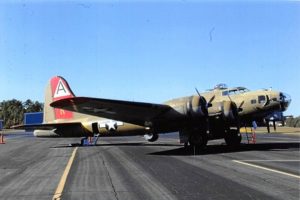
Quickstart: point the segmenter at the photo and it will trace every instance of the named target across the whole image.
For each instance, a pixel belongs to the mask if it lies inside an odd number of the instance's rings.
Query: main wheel
[[[189,138],[189,142],[191,146],[196,146],[194,147],[200,148],[202,149],[206,147],[208,140],[207,134],[199,133],[197,132],[195,132],[191,134]]]
[[[242,138],[242,137],[238,130],[231,130],[227,133],[226,133],[224,138],[227,145],[230,146],[235,147],[240,145]]]

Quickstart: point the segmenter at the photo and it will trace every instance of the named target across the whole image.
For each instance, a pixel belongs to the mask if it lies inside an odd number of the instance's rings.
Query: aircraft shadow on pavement
[[[51,147],[52,148],[67,148],[71,147],[72,148],[78,146],[82,148],[93,147],[111,147],[115,146],[124,147],[128,146],[129,147],[148,147],[146,146],[153,147],[180,147],[178,148],[150,153],[147,155],[170,156],[181,156],[200,155],[219,154],[239,152],[254,151],[272,151],[293,150],[300,151],[300,143],[296,142],[290,143],[270,143],[248,144],[242,144],[238,147],[234,148],[229,146],[220,144],[221,145],[209,145],[204,149],[199,149],[189,148],[185,149],[182,145],[178,144],[154,143],[133,142],[131,143],[119,143],[99,144],[91,146],[82,146],[78,143],[68,144],[63,144]]]
[[[275,151],[290,150],[294,150],[299,151],[300,149],[300,143],[261,143],[257,144],[242,144],[238,147],[233,148],[226,145],[209,145],[204,149],[196,149],[191,147],[187,149],[183,147],[169,150],[150,153],[150,155],[154,155],[175,156],[180,156],[201,155],[217,154],[232,153],[236,152],[255,151]]]
[[[77,147],[77,146],[80,147],[84,148],[87,147],[100,147],[117,146],[149,146],[166,147],[182,147],[182,145],[178,144],[174,144],[156,143],[145,143],[141,142],[123,143],[117,143],[101,144],[101,141],[100,144],[92,145],[82,146],[78,143],[66,144],[61,144],[56,146],[50,147],[53,148],[60,148]]]

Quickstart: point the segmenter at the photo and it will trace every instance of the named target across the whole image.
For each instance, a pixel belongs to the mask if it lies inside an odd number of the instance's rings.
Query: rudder
[[[54,101],[66,98],[74,97],[75,96],[66,80],[62,77],[58,76],[54,76],[56,77],[51,78],[46,87],[45,92],[44,113],[44,123],[54,122],[56,120],[69,120],[73,119],[73,112],[64,110],[62,109],[53,108],[49,105]]]

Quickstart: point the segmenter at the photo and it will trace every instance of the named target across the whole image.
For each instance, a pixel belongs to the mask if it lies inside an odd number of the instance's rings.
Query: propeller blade
[[[212,97],[209,101],[208,103],[211,104],[214,99],[215,99],[215,95],[213,96]]]
[[[206,107],[208,108],[212,106],[211,102],[212,102],[215,96],[215,94],[208,103],[207,101]],[[201,96],[201,95],[197,88],[195,86],[195,89],[197,93],[199,96],[200,98]],[[203,97],[202,96],[202,98],[203,98]]]
[[[201,96],[200,93],[196,87],[195,88],[195,89],[198,95]]]
[[[238,112],[244,111],[243,110],[243,108],[242,107],[245,101],[242,101],[239,106],[238,108]]]
[[[266,103],[263,105],[265,106],[269,104],[270,103],[270,99],[268,95],[266,95]]]
[[[242,101],[239,107],[240,109],[242,107],[245,101]]]

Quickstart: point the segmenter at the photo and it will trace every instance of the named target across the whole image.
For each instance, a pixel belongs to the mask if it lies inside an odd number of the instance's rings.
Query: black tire
[[[185,142],[184,144],[184,148],[187,149],[188,149],[188,145],[189,147],[188,142]]]
[[[159,136],[158,134],[153,134],[151,138],[152,139],[148,139],[149,142],[153,142],[158,141],[156,140],[160,137]]]
[[[239,130],[231,130],[227,133],[226,134],[224,138],[227,145],[232,147],[236,147],[240,145],[242,138],[241,134],[237,131]]]
[[[208,138],[206,134],[196,133],[192,133],[194,134],[191,134],[189,138],[189,142],[192,147],[196,147],[202,149],[206,147],[208,140]]]

